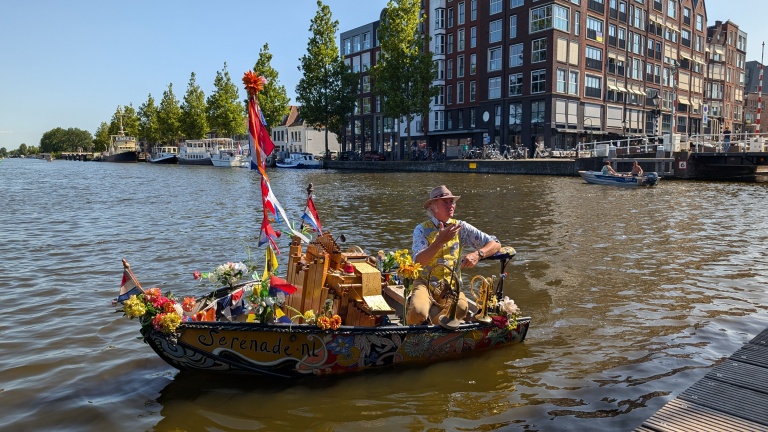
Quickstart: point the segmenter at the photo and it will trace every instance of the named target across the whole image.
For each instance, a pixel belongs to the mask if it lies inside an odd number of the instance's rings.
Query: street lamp
[[[660,129],[657,123],[659,117],[661,113],[660,104],[660,98],[658,90],[651,98],[652,106],[654,107],[651,111],[653,118],[653,132],[654,136],[658,136],[657,130],[661,130]]]
[[[672,103],[671,111],[672,115],[671,121],[670,140],[671,142],[671,136],[676,133],[676,122],[675,118],[676,100],[676,88],[675,77],[677,74],[679,66],[680,66],[676,60],[673,60],[670,68],[671,76]]]

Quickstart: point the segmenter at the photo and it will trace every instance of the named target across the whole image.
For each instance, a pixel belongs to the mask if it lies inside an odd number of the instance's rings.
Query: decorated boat
[[[241,262],[222,264],[209,273],[194,272],[195,279],[215,284],[215,288],[204,295],[179,298],[156,287],[144,290],[125,259],[120,293],[114,304],[122,304],[122,311],[127,317],[138,319],[144,341],[167,363],[181,370],[232,373],[246,373],[287,378],[292,377],[341,374],[379,368],[409,365],[463,357],[524,341],[532,319],[520,316],[519,307],[504,294],[505,268],[515,254],[514,248],[506,247],[487,259],[499,260],[500,272],[488,278],[478,274],[469,280],[465,289],[460,269],[437,265],[425,275],[405,250],[370,256],[357,246],[343,250],[337,241],[345,242],[343,234],[335,238],[330,231],[324,232],[314,203],[312,184],[307,189],[307,201],[300,226],[291,224],[272,190],[265,168],[266,155],[271,153],[274,147],[261,119],[256,95],[266,81],[249,71],[244,78],[249,95],[250,152],[261,177],[263,216],[258,246],[266,246],[263,273],[251,258]],[[417,279],[425,281],[433,301],[434,320],[416,323],[405,322],[410,284]],[[285,275],[278,276],[278,234],[272,226],[279,216],[291,234]],[[456,316],[461,291],[468,295],[469,311],[461,320]]]
[[[618,186],[623,187],[636,188],[640,186],[646,186],[651,187],[656,185],[660,179],[657,173],[653,172],[643,174],[639,176],[623,175],[603,174],[599,171],[579,171],[579,175],[588,183],[594,184]]]

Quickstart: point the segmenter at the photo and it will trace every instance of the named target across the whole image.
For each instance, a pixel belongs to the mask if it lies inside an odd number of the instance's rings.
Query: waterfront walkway
[[[716,366],[703,378],[667,404],[634,431],[640,432],[692,431],[768,431],[768,328],[745,345],[724,362]]]

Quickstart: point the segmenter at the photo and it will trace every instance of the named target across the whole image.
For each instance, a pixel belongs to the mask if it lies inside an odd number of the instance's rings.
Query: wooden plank
[[[706,376],[706,378],[719,381],[759,392],[768,395],[768,368],[758,366],[751,364],[733,360],[727,360],[726,362],[717,366],[710,372]]]
[[[761,367],[768,368],[768,347],[750,343],[745,345],[730,357],[731,359],[746,363],[752,364]]]
[[[680,395],[678,399],[700,405],[757,423],[768,426],[768,397],[763,393],[704,377]]]
[[[653,416],[644,422],[640,428],[635,429],[636,431],[679,432],[687,431],[694,432],[752,431],[765,431],[765,426],[736,417],[729,414],[699,405],[675,399],[669,402]]]

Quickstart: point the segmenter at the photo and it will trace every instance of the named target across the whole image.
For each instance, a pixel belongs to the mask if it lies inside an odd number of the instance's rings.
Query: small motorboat
[[[656,185],[660,179],[660,178],[656,172],[645,173],[639,176],[623,175],[602,174],[600,171],[579,171],[579,175],[588,183],[594,184],[615,186],[635,188],[641,186],[646,186],[651,187]]]
[[[299,168],[303,169],[310,168],[322,168],[322,162],[315,159],[314,155],[310,153],[298,152],[290,153],[290,155],[282,161],[278,160],[275,165],[279,168]]]

